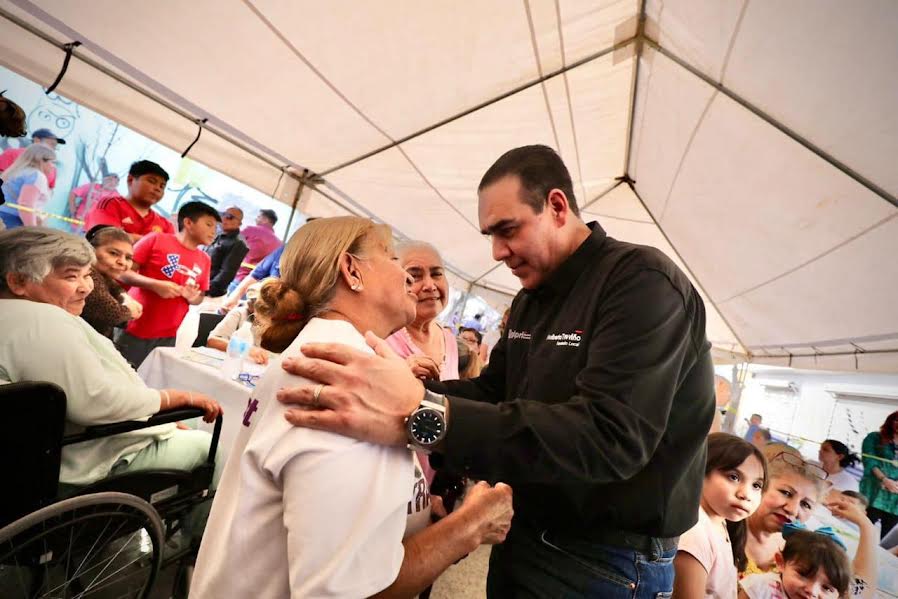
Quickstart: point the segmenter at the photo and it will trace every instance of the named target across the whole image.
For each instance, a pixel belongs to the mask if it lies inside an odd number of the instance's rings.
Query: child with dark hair
[[[86,215],[84,229],[89,230],[100,224],[111,225],[122,229],[129,234],[134,242],[146,235],[154,232],[170,234],[174,233],[173,224],[151,208],[162,199],[169,177],[168,173],[156,163],[146,160],[140,160],[131,165],[127,179],[128,197],[124,198],[116,193],[101,197]]]
[[[784,525],[783,535],[786,539],[785,548],[775,556],[778,572],[750,575],[740,582],[739,599],[797,599],[807,597],[822,599],[835,599],[845,596],[851,583],[852,571],[843,541],[829,528],[812,531],[805,529],[800,523]]]
[[[707,461],[697,524],[681,536],[675,560],[674,597],[733,598],[737,592],[738,569],[743,568],[745,563],[746,520],[759,505],[768,481],[766,459],[759,449],[743,439],[726,433],[711,433],[707,440]]]
[[[145,278],[170,282],[178,291],[175,297],[163,297],[147,289],[134,287],[129,294],[143,306],[142,317],[131,321],[117,343],[119,351],[137,368],[153,349],[160,346],[174,346],[177,331],[190,305],[200,304],[209,287],[210,257],[198,247],[209,244],[215,239],[217,224],[222,220],[217,210],[204,203],[195,201],[183,205],[178,214],[179,233],[175,234],[152,233],[142,238],[134,247],[133,259],[139,274]]]

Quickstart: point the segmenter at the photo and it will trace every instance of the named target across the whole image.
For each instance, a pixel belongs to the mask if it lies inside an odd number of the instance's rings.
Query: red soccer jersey
[[[198,249],[190,249],[184,246],[174,234],[151,233],[137,242],[134,247],[134,262],[141,264],[139,274],[155,279],[174,282],[180,285],[186,285],[191,279],[204,291],[209,290],[209,275],[211,264],[208,254]],[[181,297],[165,299],[150,290],[132,287],[128,293],[143,305],[143,315],[138,319],[130,321],[125,331],[138,338],[149,339],[175,337],[177,330],[189,308],[187,301]]]
[[[85,220],[84,230],[88,231],[93,227],[100,224],[111,225],[121,228],[129,234],[135,234],[143,236],[152,233],[159,233],[174,234],[174,228],[172,223],[151,209],[146,216],[141,216],[133,206],[124,198],[116,194],[101,199],[90,209]]]

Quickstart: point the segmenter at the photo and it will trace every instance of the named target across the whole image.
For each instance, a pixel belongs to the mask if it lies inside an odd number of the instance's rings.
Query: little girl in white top
[[[712,433],[707,439],[707,461],[697,524],[681,536],[675,561],[674,599],[702,597],[709,598],[735,599],[738,587],[738,560],[745,560],[746,520],[757,508],[767,484],[767,466],[765,457],[755,446],[736,436],[725,433]]]

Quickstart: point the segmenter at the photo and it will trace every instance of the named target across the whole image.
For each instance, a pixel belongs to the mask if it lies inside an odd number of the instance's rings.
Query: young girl
[[[700,597],[733,599],[737,593],[737,561],[745,561],[744,549],[746,537],[745,520],[758,506],[767,484],[767,463],[761,451],[750,443],[736,436],[725,433],[713,433],[708,436],[705,475],[697,524],[681,537],[675,561],[674,598],[689,598]]]
[[[848,593],[852,575],[844,544],[830,529],[808,530],[800,523],[784,525],[782,533],[786,540],[785,548],[775,556],[778,572],[749,575],[740,582],[739,599],[836,599]]]

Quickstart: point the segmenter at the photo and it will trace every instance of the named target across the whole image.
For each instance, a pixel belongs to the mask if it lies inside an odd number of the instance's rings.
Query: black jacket
[[[211,259],[210,286],[207,296],[217,297],[225,294],[228,286],[233,280],[244,258],[249,251],[247,246],[240,236],[239,231],[228,233],[221,233],[216,238],[206,249]]]
[[[538,530],[551,529],[588,537],[591,531],[624,531],[659,537],[678,536],[696,523],[705,465],[705,443],[715,408],[712,365],[706,333],[703,301],[679,268],[659,250],[610,239],[597,223],[591,223],[592,234],[537,290],[519,292],[513,302],[505,335],[497,344],[481,377],[468,381],[452,381],[432,386],[450,395],[449,426],[442,448],[444,464],[470,476],[513,485],[516,516]]]

